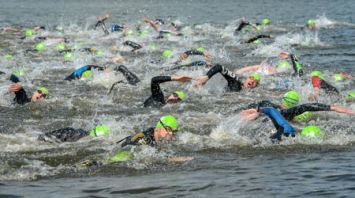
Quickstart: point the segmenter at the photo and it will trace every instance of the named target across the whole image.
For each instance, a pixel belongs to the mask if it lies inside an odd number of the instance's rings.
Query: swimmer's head
[[[171,95],[168,97],[167,102],[168,103],[178,103],[178,102],[186,100],[186,94],[182,91],[177,91],[175,92]]]
[[[177,132],[179,126],[177,121],[175,117],[171,115],[166,115],[162,117],[161,117],[159,121],[157,123],[155,128],[157,129],[161,129],[162,128],[166,130],[166,131],[173,132]]]
[[[133,34],[135,32],[131,29],[127,29],[125,33],[125,35],[129,36]]]
[[[84,72],[83,73],[81,77],[84,78],[89,78],[93,77],[93,74],[91,70],[88,70]]]
[[[310,29],[315,29],[316,27],[316,21],[313,19],[308,19],[307,22],[307,27]]]
[[[290,108],[299,104],[299,99],[300,99],[299,95],[296,91],[292,90],[293,91],[290,91],[284,94],[284,96],[281,103],[284,108]]]
[[[355,91],[351,91],[347,94],[346,98],[347,100],[351,100],[355,99]]]
[[[64,53],[64,59],[65,61],[69,61],[73,59],[73,54],[71,52],[68,52]]]
[[[312,78],[313,77],[316,76],[321,79],[324,80],[324,77],[321,71],[315,70],[314,69],[311,73]]]
[[[262,19],[262,24],[265,25],[269,25],[271,21],[270,20],[269,18],[266,18]]]
[[[319,139],[323,139],[325,135],[325,133],[318,127],[314,125],[310,125],[302,129],[300,136],[304,138],[309,138],[313,139],[314,138]]]
[[[251,89],[257,87],[260,83],[261,78],[259,74],[255,73],[251,75],[244,81],[243,86],[245,88]]]
[[[33,94],[31,98],[31,101],[36,101],[46,98],[49,94],[49,92],[47,88],[43,87],[39,87]]]
[[[162,58],[166,59],[170,57],[172,54],[173,53],[172,50],[164,50],[164,52],[162,54]]]
[[[118,152],[115,155],[109,159],[111,160],[109,161],[114,162],[123,162],[131,160],[135,159],[134,158],[134,154],[133,156],[132,152],[123,150]]]
[[[57,45],[56,43],[56,48],[58,51],[65,50],[65,45],[62,43],[58,43]]]
[[[95,128],[90,131],[90,136],[93,137],[103,136],[107,136],[109,135],[109,131],[108,127],[107,127],[104,125],[97,125]]]
[[[20,69],[16,69],[13,73],[17,76],[21,76],[25,74],[24,70]]]
[[[291,64],[287,61],[286,60],[283,60],[279,61],[279,62],[277,66],[277,69],[280,70],[285,70],[292,69],[292,68]]]
[[[34,32],[33,29],[26,29],[24,33],[25,35],[25,37],[33,36]]]
[[[8,59],[13,58],[13,55],[11,54],[5,54],[3,57]]]
[[[39,52],[41,52],[46,49],[46,47],[45,43],[41,42],[40,42],[35,45],[35,49]]]

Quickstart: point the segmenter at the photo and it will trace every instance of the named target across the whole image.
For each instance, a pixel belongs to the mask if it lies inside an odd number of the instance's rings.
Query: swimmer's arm
[[[194,159],[193,157],[187,156],[181,156],[179,157],[170,157],[166,160],[170,163],[178,163],[190,161]]]
[[[13,83],[15,84],[11,84],[8,90],[15,93],[15,95],[14,102],[15,100],[17,104],[21,104],[22,105],[30,101],[28,97],[27,96],[26,92],[20,83]]]
[[[155,76],[157,77],[153,77],[151,81],[151,91],[153,96],[156,95],[161,95],[162,93],[161,89],[160,88],[160,83],[161,83],[165,82],[170,81],[172,80],[170,76]]]
[[[300,78],[303,74],[303,71],[301,67],[299,68],[296,62],[297,61],[298,61],[296,57],[292,54],[290,54],[289,57],[290,57],[294,72],[294,75],[298,75]]]
[[[333,111],[340,113],[351,114],[355,114],[355,111],[347,108],[345,107],[333,105],[330,105],[330,110]]]
[[[313,76],[312,79],[312,85],[314,89],[314,93],[312,94],[308,97],[310,101],[311,100],[315,100],[319,95],[320,90],[321,86],[321,82],[318,76]]]
[[[88,66],[88,70],[95,69],[101,71],[105,70],[106,67],[94,65],[86,65]]]
[[[282,110],[282,114],[286,119],[291,120],[296,116],[303,114],[304,112],[311,111],[313,112],[318,111],[331,111],[331,107],[332,106],[319,103],[306,103],[308,104],[304,104],[292,107],[288,109]]]
[[[240,112],[240,115],[242,119],[247,120],[254,120],[260,116],[260,112],[257,110],[259,109],[253,108],[245,110],[244,110]]]
[[[239,74],[248,72],[258,70],[262,68],[262,65],[254,65],[250,66],[247,66],[240,69],[235,70],[236,73]]]
[[[154,21],[147,18],[145,18],[143,19],[145,23],[149,23],[153,29],[157,32],[159,32],[160,31],[158,27]]]

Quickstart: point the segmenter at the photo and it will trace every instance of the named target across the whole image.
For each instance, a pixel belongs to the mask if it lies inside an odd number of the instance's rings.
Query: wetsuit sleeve
[[[139,44],[131,41],[126,41],[122,44],[129,46],[133,48],[132,51],[133,52],[137,50],[142,48],[143,47]]]
[[[296,58],[294,54],[290,54],[290,57],[294,72],[294,75],[302,76],[303,74],[302,66],[299,62],[297,58]]]
[[[192,55],[203,55],[203,52],[202,51],[194,50],[188,50],[190,51],[185,51],[184,53],[189,56]]]
[[[318,76],[313,76],[312,79],[312,84],[314,88],[319,88],[320,90],[321,86],[321,82]]]
[[[251,24],[248,22],[244,23],[240,23],[238,27],[235,31],[240,31],[246,26]]]
[[[252,103],[247,106],[248,107],[242,108],[244,109],[249,109],[253,108],[257,109],[265,107],[272,107],[276,109],[281,109],[281,106],[273,103],[267,100],[263,100],[263,101]]]
[[[168,70],[176,70],[190,67],[195,66],[202,66],[206,64],[206,61],[201,60],[199,61],[195,61],[185,65],[179,65],[174,67]]]
[[[60,140],[62,142],[74,142],[80,139],[81,138],[89,135],[89,132],[82,129],[76,129],[69,127],[65,128],[58,129],[50,132],[45,133],[44,135],[49,138],[54,139]],[[39,136],[38,140],[39,139],[44,141],[43,136]]]
[[[228,87],[230,91],[240,91],[242,88],[242,83],[235,74],[230,71],[219,64],[217,64],[208,71],[206,75],[210,78],[209,79],[213,76],[218,73],[221,73],[223,77],[227,80],[228,84]]]
[[[166,104],[165,100],[164,95],[160,88],[160,83],[171,81],[171,77],[169,76],[155,76],[157,77],[153,77],[151,81],[151,91],[152,95],[144,102],[144,107],[150,106],[156,103],[162,104]]]
[[[14,101],[18,104],[22,105],[26,103],[30,102],[30,98],[27,97],[26,91],[25,91],[22,87],[19,91],[15,92],[15,96]]]
[[[95,69],[101,71],[102,71],[106,68],[105,67],[94,65],[87,65],[87,70]]]
[[[331,105],[327,105],[319,103],[306,103],[308,104],[304,104],[300,105],[287,109],[282,110],[281,113],[287,120],[291,120],[295,117],[302,114],[303,113],[309,111],[331,111],[330,106]]]
[[[261,108],[260,111],[268,116],[272,121],[277,131],[272,137],[273,138],[277,138],[275,139],[281,140],[281,135],[289,136],[290,134],[294,137],[295,136],[295,132],[293,128],[285,119],[275,108],[267,107],[265,108]]]
[[[252,38],[250,38],[250,39],[245,42],[247,43],[251,43],[258,39],[263,38],[271,38],[271,36],[269,35],[259,35],[257,36],[256,36]]]
[[[136,85],[139,81],[140,82],[139,78],[133,73],[127,69],[124,65],[121,65],[117,68],[115,68],[116,71],[120,71],[125,77],[127,79],[128,83],[132,85]]]

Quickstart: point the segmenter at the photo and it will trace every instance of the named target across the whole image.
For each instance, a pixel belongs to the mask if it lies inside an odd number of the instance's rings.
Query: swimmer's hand
[[[192,77],[183,75],[179,76],[172,76],[171,79],[172,81],[185,82],[191,81]]]
[[[255,120],[258,116],[259,118],[260,113],[256,110],[258,109],[249,109],[248,110],[244,110],[240,113],[240,117],[241,115],[242,119],[247,120]]]
[[[209,79],[210,78],[206,75],[203,76],[200,77],[199,76],[193,86],[196,88],[200,87],[207,83],[207,82]]]
[[[169,163],[180,163],[190,161],[194,159],[193,157],[169,157],[168,160]]]
[[[107,14],[104,16],[98,16],[97,19],[98,22],[102,22],[109,18],[110,16],[111,15]]]
[[[287,52],[281,52],[279,55],[280,60],[281,59],[285,59],[289,58],[289,55],[291,55]]]
[[[22,87],[21,83],[14,83],[10,85],[8,89],[10,92],[16,92],[22,89]]]

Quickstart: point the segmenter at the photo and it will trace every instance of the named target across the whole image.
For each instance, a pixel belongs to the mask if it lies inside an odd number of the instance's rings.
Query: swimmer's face
[[[44,98],[46,98],[46,94],[41,91],[42,90],[38,90],[34,92],[31,98],[31,101],[36,101],[40,100]]]
[[[257,87],[259,83],[258,82],[255,78],[251,77],[248,77],[244,82],[243,84],[245,88],[251,89]]]
[[[282,52],[279,54],[279,58],[282,59],[286,59],[290,56],[289,55],[287,52]]]
[[[316,28],[315,24],[310,25],[306,26],[309,28],[307,29],[315,30]]]
[[[173,136],[173,132],[168,129],[162,128],[156,128],[154,131],[154,138],[157,143],[160,140],[164,140],[168,141],[172,140]]]
[[[168,103],[177,103],[181,101],[181,100],[176,93],[174,93],[168,97],[167,102]]]

